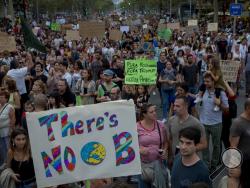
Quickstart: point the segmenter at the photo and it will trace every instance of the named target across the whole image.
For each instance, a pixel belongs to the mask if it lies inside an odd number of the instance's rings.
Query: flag
[[[37,38],[34,34],[31,28],[24,19],[25,18],[21,18],[22,31],[24,39],[24,44],[26,48],[33,48],[41,52],[46,53],[46,48]]]

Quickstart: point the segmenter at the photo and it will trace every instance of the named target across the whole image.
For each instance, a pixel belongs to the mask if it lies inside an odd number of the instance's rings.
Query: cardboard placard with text
[[[79,41],[80,39],[79,31],[75,30],[68,30],[66,31],[66,35],[65,39],[68,41]]]
[[[115,40],[116,41],[121,40],[122,36],[122,32],[119,30],[111,30],[110,33],[110,40]]]
[[[241,62],[239,61],[225,60],[221,60],[220,63],[221,70],[223,75],[224,80],[228,82],[234,82],[234,84],[237,80],[238,72],[241,65]]]
[[[167,24],[167,28],[174,30],[180,30],[180,23],[178,22],[176,23],[169,23]]]
[[[85,37],[83,38],[90,37],[96,37],[100,38],[104,37],[105,29],[105,22],[89,21],[82,21],[80,22],[79,23],[79,30],[80,36]]]
[[[214,31],[217,32],[218,30],[218,23],[208,23],[207,27],[207,31],[212,31],[210,32]]]
[[[6,51],[13,52],[11,51],[16,51],[16,43],[15,38],[14,36],[10,36],[6,33],[0,32],[0,52]]]
[[[198,24],[198,20],[188,20],[188,26],[197,26]]]

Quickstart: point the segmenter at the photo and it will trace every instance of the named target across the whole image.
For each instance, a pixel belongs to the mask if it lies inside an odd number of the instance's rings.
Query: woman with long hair
[[[21,97],[17,89],[15,80],[14,80],[10,78],[8,79],[6,79],[5,84],[9,92],[10,92],[9,103],[10,104],[15,108],[16,124],[17,126],[20,123],[21,119]]]
[[[7,162],[8,167],[12,169],[14,173],[11,177],[16,183],[16,188],[31,188],[35,187],[36,183],[35,174],[34,169],[29,140],[28,136],[27,131],[21,128],[18,128],[13,130],[10,137],[10,144],[8,153]]]
[[[139,146],[141,158],[142,170],[142,174],[139,179],[139,188],[149,188],[153,187],[158,188],[168,188],[168,177],[165,160],[167,159],[168,142],[166,130],[162,122],[158,121],[157,122],[156,106],[152,104],[144,104],[141,108],[141,120],[137,124],[137,128],[139,140]]]
[[[81,103],[82,105],[89,104],[94,104],[95,99],[95,95],[96,87],[95,83],[92,79],[92,75],[91,70],[87,69],[85,69],[81,71],[81,76],[82,78],[78,80],[78,82],[76,84],[76,90],[79,94],[81,97]]]
[[[7,153],[9,142],[9,136],[11,132],[15,125],[15,112],[14,107],[10,104],[8,103],[10,95],[8,90],[4,88],[0,88],[0,166],[6,161]]]

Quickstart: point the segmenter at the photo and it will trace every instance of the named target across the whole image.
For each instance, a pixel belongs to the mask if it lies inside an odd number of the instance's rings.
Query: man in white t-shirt
[[[15,61],[15,60],[11,62],[10,69],[7,73],[8,77],[9,76],[16,81],[16,85],[20,95],[21,95],[21,101],[23,105],[28,99],[28,96],[25,83],[25,77],[29,71],[33,66],[33,63],[31,54],[28,53],[26,57],[27,66],[21,68],[20,63],[21,62]]]
[[[62,60],[64,61],[60,62],[60,68],[63,75],[62,77],[64,80],[65,78],[68,84],[70,88],[72,84],[72,78],[71,74],[67,71],[68,66],[68,62],[66,60]]]

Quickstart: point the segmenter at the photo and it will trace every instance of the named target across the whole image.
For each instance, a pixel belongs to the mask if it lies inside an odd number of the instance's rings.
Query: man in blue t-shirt
[[[196,145],[200,142],[201,134],[200,130],[194,127],[189,127],[182,129],[179,133],[179,137],[180,155],[179,155],[175,158],[174,163],[172,170],[171,183],[172,187],[177,188],[189,188],[192,184],[197,183],[205,183],[211,187],[212,187],[212,184],[210,179],[209,178],[209,171],[207,167],[204,162],[200,159],[196,152]]]

